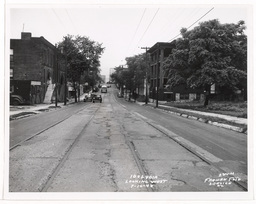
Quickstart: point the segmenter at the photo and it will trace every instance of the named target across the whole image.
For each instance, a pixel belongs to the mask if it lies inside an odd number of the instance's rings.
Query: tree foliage
[[[103,53],[104,49],[100,43],[91,40],[87,37],[83,36],[78,36],[68,35],[64,37],[62,41],[57,44],[58,48],[63,50],[67,56],[67,81],[73,82],[72,83],[76,93],[76,88],[79,83],[87,81],[95,84],[97,80],[100,80],[99,74],[100,72],[100,58]],[[76,97],[75,98],[77,101]]]
[[[181,35],[183,36],[175,41],[176,47],[165,61],[164,66],[165,71],[168,73],[168,84],[173,87],[183,84],[187,85],[189,87],[202,87],[208,90],[213,83],[220,87],[224,87],[230,90],[235,91],[239,87],[246,86],[246,83],[242,84],[246,79],[247,75],[247,38],[244,33],[245,27],[244,21],[240,21],[236,24],[220,24],[218,20],[209,20],[211,21],[203,22],[192,30],[188,31],[184,28],[181,29]]]
[[[132,57],[127,57],[126,60],[127,65],[129,70],[130,70],[131,74],[133,77],[133,81],[131,89],[132,88],[138,88],[142,85],[143,85],[145,77],[146,77],[146,69],[148,68],[147,64],[146,55],[145,53],[137,55],[136,55]]]
[[[145,53],[141,54],[130,57],[127,57],[126,60],[127,68],[124,68],[121,66],[115,68],[115,71],[111,76],[117,84],[121,87],[126,86],[124,87],[132,92],[136,90],[135,89],[140,87],[143,85],[145,77],[146,77],[146,69],[148,68],[147,64],[146,55]]]

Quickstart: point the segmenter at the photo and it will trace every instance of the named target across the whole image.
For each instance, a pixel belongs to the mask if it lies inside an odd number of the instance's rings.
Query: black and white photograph
[[[17,203],[27,201],[73,201],[96,201],[100,203],[110,201],[156,201],[178,202],[183,201],[245,201],[252,201],[255,197],[254,193],[253,156],[254,148],[253,129],[253,69],[254,17],[255,4],[251,1],[196,2],[159,1],[139,2],[97,1],[26,1],[6,0],[4,6],[4,70],[3,74],[4,90],[4,105],[3,172],[2,200]]]

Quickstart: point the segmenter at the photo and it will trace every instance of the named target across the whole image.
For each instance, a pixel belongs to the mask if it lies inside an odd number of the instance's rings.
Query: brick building
[[[158,42],[147,51],[150,53],[150,80],[149,97],[152,99],[156,99],[164,101],[173,101],[196,100],[200,100],[203,96],[203,90],[190,88],[183,85],[176,87],[172,88],[168,88],[168,78],[167,74],[163,69],[163,65],[165,58],[167,58],[175,47],[175,41],[173,41],[169,43],[163,42]]]
[[[167,83],[167,77],[163,69],[163,63],[165,58],[170,54],[171,54],[172,49],[175,47],[175,43],[158,42],[147,51],[150,55],[150,80],[149,97],[153,99],[157,99],[157,88],[158,90],[158,99],[161,100],[166,100],[170,97],[171,97],[169,93],[164,93],[164,88]]]
[[[32,37],[32,33],[22,32],[21,35],[21,39],[11,39],[10,42],[10,78],[10,92],[15,94],[20,95],[25,99],[27,103],[31,104],[46,103],[51,103],[52,100],[57,87],[58,92],[58,100],[63,102],[64,96],[64,92],[65,84],[64,86],[65,70],[65,59],[63,55],[58,51],[54,45],[53,45],[43,37]],[[58,86],[55,85],[58,81]]]

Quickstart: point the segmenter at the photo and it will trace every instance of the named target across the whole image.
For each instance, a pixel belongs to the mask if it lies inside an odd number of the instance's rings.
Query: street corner
[[[16,120],[28,117],[34,115],[41,114],[39,113],[47,112],[61,108],[63,107],[61,106],[56,106],[49,104],[39,104],[41,105],[29,106],[16,106],[18,107],[12,106],[10,108],[10,121],[12,120]]]
[[[9,119],[11,120],[9,121],[16,120],[28,117],[34,115],[38,114],[36,112],[26,111],[25,112],[15,113],[17,114],[10,115]]]

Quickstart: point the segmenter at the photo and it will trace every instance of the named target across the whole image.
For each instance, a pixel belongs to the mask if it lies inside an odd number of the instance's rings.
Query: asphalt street
[[[126,101],[121,98],[115,99],[124,106],[127,110],[135,112],[171,131],[176,134],[198,146],[202,148],[208,152],[221,159],[225,165],[230,165],[231,169],[235,169],[243,174],[247,174],[247,135],[236,132],[226,129],[199,122],[199,121],[186,118],[164,112],[158,109],[142,106],[138,106],[137,104]]]
[[[121,98],[117,98],[115,89],[111,88],[107,94],[103,94],[103,103],[85,103],[81,102],[67,107],[10,122],[11,145],[20,144],[10,150],[9,181],[9,191],[14,192],[149,192],[153,191],[162,192],[246,191],[247,186],[247,140],[244,135],[228,130],[162,112],[151,108],[128,102]]]

